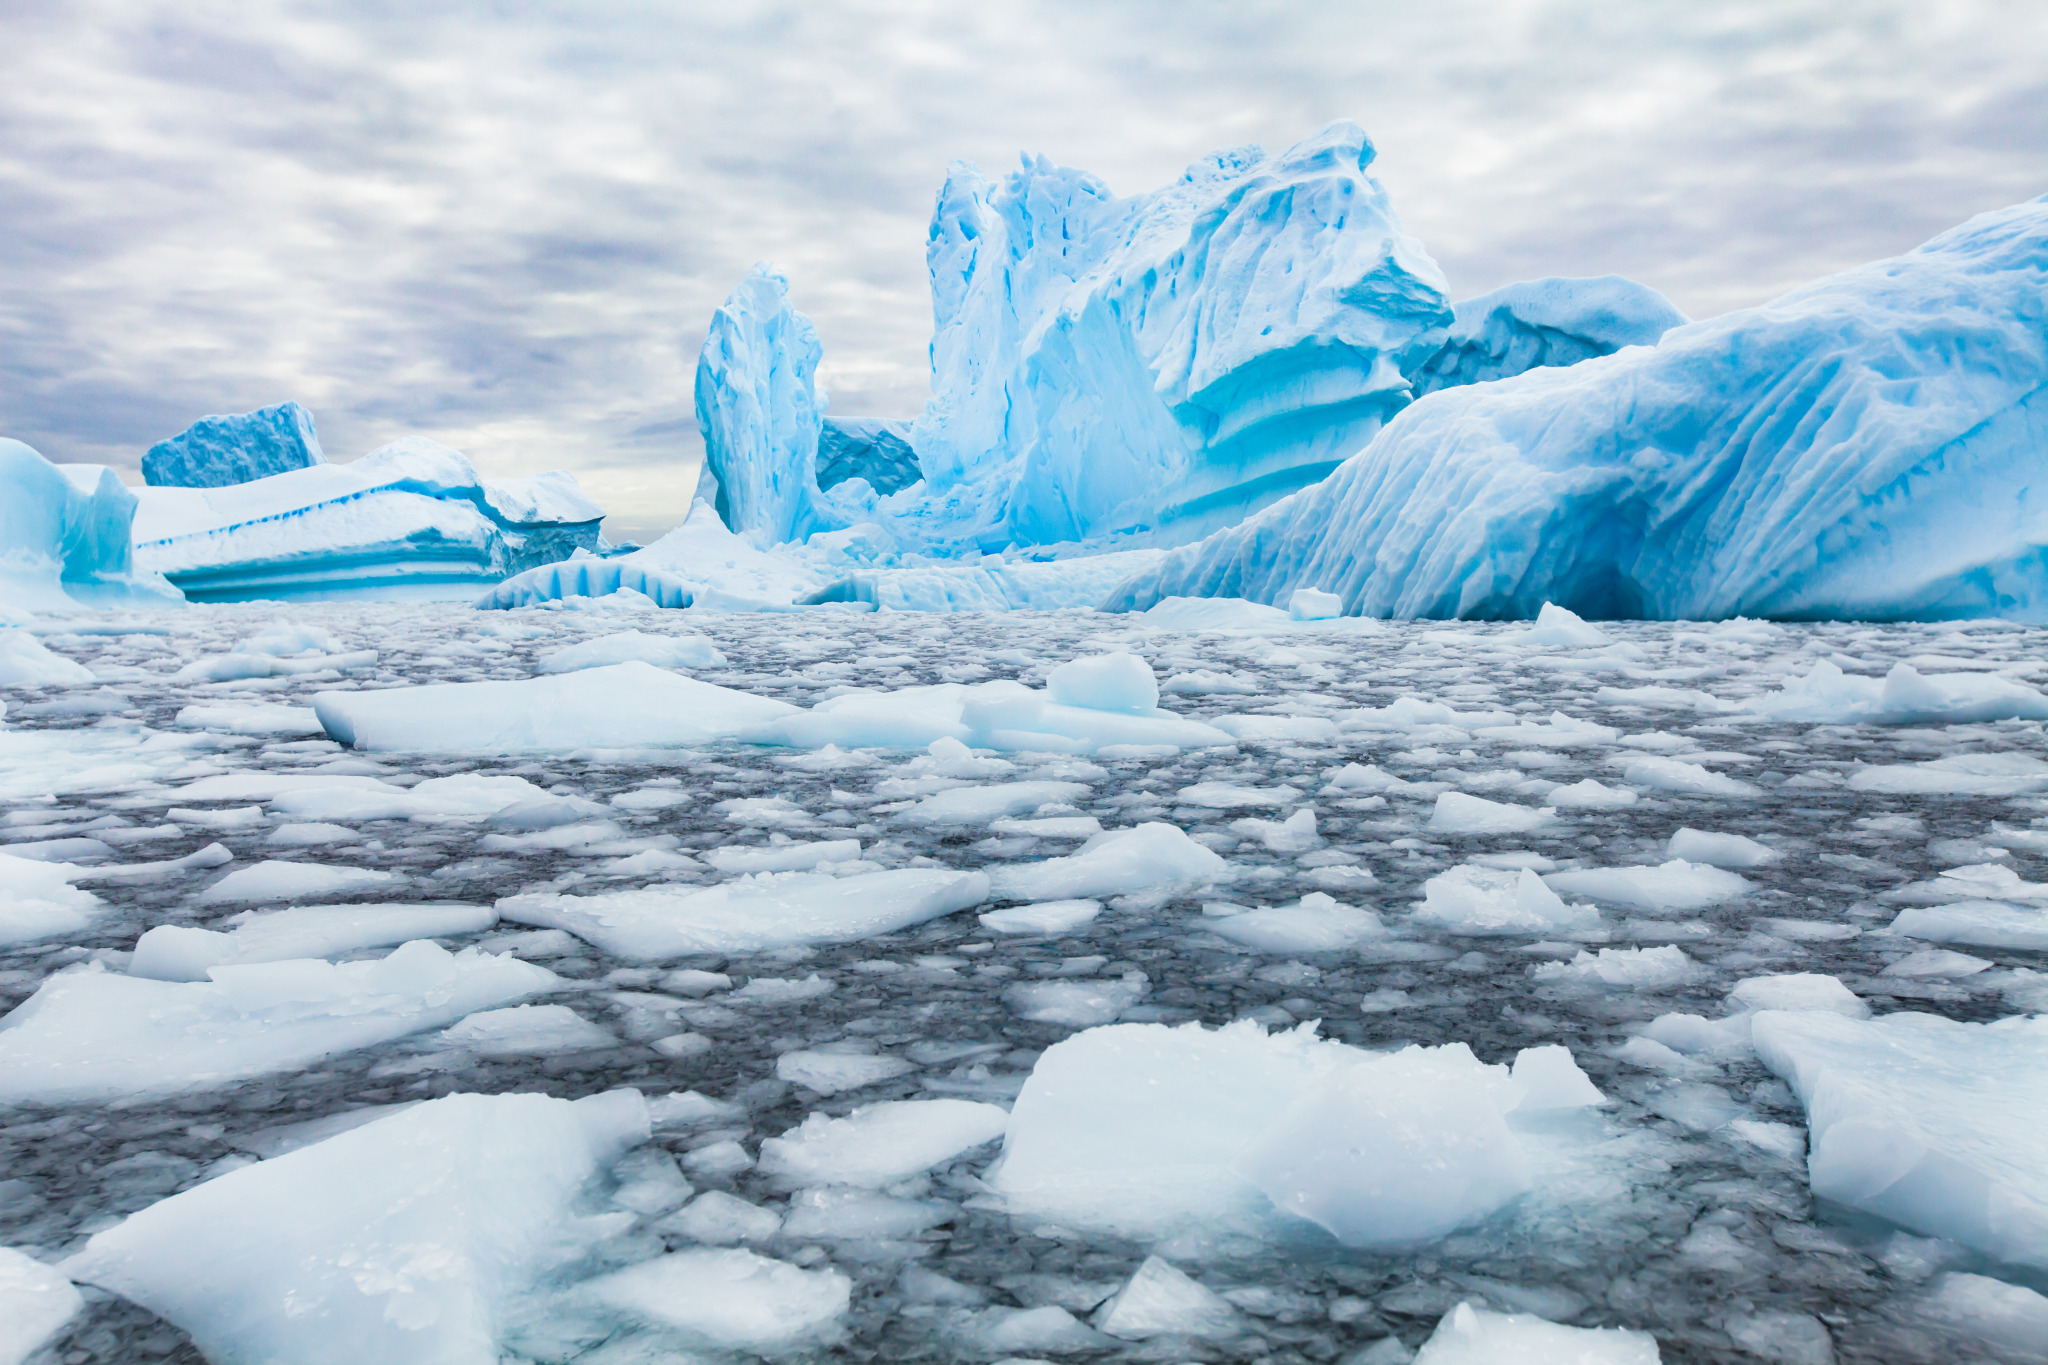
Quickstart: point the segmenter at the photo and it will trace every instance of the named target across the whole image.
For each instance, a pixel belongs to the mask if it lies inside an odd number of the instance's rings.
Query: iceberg
[[[616,1158],[649,1137],[648,1105],[629,1089],[569,1101],[538,1094],[451,1094],[188,1188],[97,1234],[61,1267],[72,1279],[119,1293],[185,1330],[210,1361],[293,1361],[300,1365],[496,1365],[501,1331],[539,1275],[577,1254],[605,1230],[602,1220],[578,1218],[577,1198]]]
[[[83,606],[158,605],[179,600],[179,592],[161,577],[135,569],[130,530],[139,506],[136,497],[109,468],[95,465],[54,465],[23,442],[0,437],[0,590],[9,608],[68,613]]]
[[[920,481],[922,475],[910,442],[911,421],[829,416],[822,419],[816,462],[816,479],[821,489],[828,491],[849,479],[862,478],[876,494],[891,495]]]
[[[1659,292],[1625,278],[1611,275],[1591,278],[1546,278],[1512,284],[1457,304],[1448,340],[1413,378],[1416,398],[1446,388],[1507,378],[1535,368],[1567,366],[1631,346],[1654,346],[1666,331],[1690,321]]]
[[[319,463],[227,486],[140,489],[133,533],[136,562],[202,601],[357,597],[461,599],[516,572],[603,548],[598,529],[604,512],[562,471],[509,481],[482,481],[463,454],[423,437],[408,436],[344,464]]]
[[[140,461],[145,484],[154,487],[220,488],[326,463],[311,413],[294,401],[243,414],[203,417],[178,435],[151,446]]]
[[[2039,283],[2048,254],[2048,196],[1977,217],[1907,254],[1820,280],[1765,305],[1672,329],[1655,345],[1431,394],[1407,409],[1328,479],[1198,543],[1177,549],[1108,598],[1110,608],[1141,611],[1170,596],[1234,596],[1277,605],[1304,585],[1340,593],[1350,613],[1386,617],[1526,618],[1547,601],[1589,617],[1865,619],[2048,618],[2048,523],[2031,492],[2048,411],[2048,309]]]

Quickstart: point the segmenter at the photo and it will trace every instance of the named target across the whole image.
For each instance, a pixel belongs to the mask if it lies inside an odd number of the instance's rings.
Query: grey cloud
[[[1150,189],[1217,145],[1283,145],[1343,115],[1369,127],[1395,204],[1463,296],[1535,274],[1621,272],[1656,285],[1697,316],[1758,302],[1814,276],[1905,249],[1972,213],[2048,191],[2048,9],[2000,0],[1734,3],[1544,0],[1449,3],[923,3],[727,6],[633,3],[192,7],[124,0],[6,5],[0,105],[0,426],[56,457],[134,466],[141,449],[201,414],[296,398],[314,408],[329,452],[344,458],[415,429],[464,448],[491,474],[570,467],[643,535],[682,509],[698,458],[689,379],[708,315],[755,259],[778,263],[820,328],[835,411],[909,415],[923,399],[929,320],[923,229],[948,161],[961,157],[1003,175],[1023,150],[1093,170],[1122,194]]]

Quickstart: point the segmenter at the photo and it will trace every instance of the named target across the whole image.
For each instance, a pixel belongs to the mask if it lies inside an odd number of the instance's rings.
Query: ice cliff
[[[1586,278],[1554,277],[1516,283],[1455,304],[1455,319],[1445,344],[1413,377],[1416,396],[1451,387],[1510,377],[1533,368],[1570,365],[1633,345],[1655,345],[1665,332],[1688,321],[1665,297],[1653,289],[1617,275]]]
[[[294,401],[243,414],[204,417],[177,436],[153,445],[141,459],[144,481],[151,486],[216,488],[249,482],[259,478],[326,463],[311,413]]]
[[[2033,493],[2048,435],[2048,197],[1979,216],[1907,254],[1817,281],[1765,305],[1671,330],[1658,345],[1433,394],[1409,408],[1329,479],[1199,543],[1180,548],[1114,592],[1106,605],[1139,610],[1170,596],[1232,596],[1279,604],[1303,586],[1339,593],[1349,613],[1393,617],[1528,617],[1548,599],[1588,616],[1926,619],[1996,616],[2048,621],[2048,507]]]
[[[227,487],[140,489],[134,531],[136,560],[146,568],[163,574],[195,600],[219,601],[361,595],[464,598],[514,573],[600,547],[598,527],[604,513],[563,471],[508,481],[482,481],[462,453],[414,435],[391,443],[349,463],[314,465]]]
[[[156,576],[134,572],[129,529],[137,508],[136,496],[106,467],[94,465],[54,465],[24,443],[0,437],[0,606],[17,609],[56,611],[134,601],[176,600],[178,592]]]

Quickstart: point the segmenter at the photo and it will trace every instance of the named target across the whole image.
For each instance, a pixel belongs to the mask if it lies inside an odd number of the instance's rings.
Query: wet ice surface
[[[123,972],[141,933],[162,925],[234,931],[291,901],[205,894],[268,860],[387,875],[320,879],[296,904],[493,904],[502,897],[718,884],[752,871],[815,867],[803,846],[855,839],[865,871],[991,868],[1072,854],[1089,833],[1163,821],[1225,858],[1235,875],[1205,888],[1101,897],[994,917],[1002,899],[864,941],[649,962],[612,958],[564,932],[508,922],[436,942],[519,954],[561,978],[556,988],[285,1072],[158,1099],[0,1108],[0,1243],[54,1263],[127,1215],[237,1167],[347,1125],[337,1115],[462,1092],[699,1092],[722,1103],[658,1109],[655,1140],[681,1167],[625,1163],[584,1199],[625,1217],[571,1269],[623,1303],[674,1276],[729,1276],[829,1319],[842,1274],[850,1292],[841,1336],[763,1346],[848,1360],[1079,1355],[1110,1359],[1405,1360],[1454,1305],[1654,1334],[1665,1361],[2025,1359],[2037,1337],[1957,1347],[1980,1276],[2048,1289],[2033,1272],[1812,1199],[1799,1100],[1744,1047],[1682,1049],[1641,1035],[1659,1015],[1725,1016],[1738,981],[1788,972],[1833,974],[1879,1015],[1906,1009],[1977,1022],[2043,1009],[2046,939],[2010,928],[2006,947],[1879,934],[1911,905],[2037,900],[2013,884],[2048,882],[2048,769],[2038,720],[1923,727],[1764,722],[1724,710],[1830,661],[1852,674],[1983,672],[2039,683],[2043,633],[1999,627],[1605,625],[1609,646],[1513,639],[1519,628],[1425,623],[1202,634],[1094,614],[914,615],[511,612],[379,605],[291,608],[293,622],[329,633],[287,666],[213,664],[274,621],[276,607],[214,607],[119,619],[148,633],[43,634],[47,646],[95,671],[95,685],[8,690],[0,841],[92,868],[155,867],[77,883],[99,899],[82,928],[0,947],[0,1008],[88,959]],[[1547,1195],[1413,1250],[1349,1250],[1306,1222],[1275,1236],[1220,1223],[1138,1237],[1010,1213],[983,1180],[998,1147],[985,1143],[868,1193],[794,1192],[761,1148],[806,1121],[885,1101],[945,1098],[1009,1106],[1046,1047],[1111,1020],[1321,1022],[1321,1036],[1368,1049],[1464,1042],[1485,1063],[1561,1042],[1612,1103],[1590,1121],[1599,1159]],[[1154,664],[1169,709],[1196,719],[1246,715],[1233,749],[1075,757],[1016,754],[959,775],[920,751],[708,747],[483,760],[352,754],[319,736],[305,709],[317,690],[530,677],[557,650],[626,629],[709,637],[727,662],[696,677],[804,706],[844,689],[1043,676],[1074,656],[1128,648]],[[140,1308],[94,1290],[41,1360],[198,1360],[186,1335]],[[307,772],[403,786],[460,775],[522,778],[533,790],[491,816],[444,795],[400,804],[277,796]],[[586,1310],[560,1332],[524,1323],[514,1359],[686,1359],[657,1323],[607,1339]],[[943,790],[1043,781],[1031,802],[954,800],[969,819],[926,818]],[[786,1294],[739,1249],[819,1273]],[[1155,1252],[1193,1287],[1151,1270],[1109,1316],[1093,1315]],[[1146,1289],[1192,1335],[1143,1336]],[[1952,760],[1934,785],[1861,771]],[[1362,719],[1406,695],[1455,712]],[[373,933],[334,962],[386,957],[391,937]],[[1429,880],[1468,870],[1417,917]],[[1520,877],[1639,867],[1631,878]],[[1489,817],[1447,792],[1529,812]],[[1703,875],[1647,874],[1682,857]],[[177,861],[219,843],[233,858]]]

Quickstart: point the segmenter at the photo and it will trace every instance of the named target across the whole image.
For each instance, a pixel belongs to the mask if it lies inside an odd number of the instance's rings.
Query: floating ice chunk
[[[1321,716],[1225,715],[1213,718],[1213,727],[1241,741],[1265,745],[1328,743],[1337,739],[1339,732],[1335,721]]]
[[[923,747],[943,738],[989,750],[1084,753],[1120,744],[1198,748],[1230,745],[1233,737],[1217,727],[1161,709],[1107,710],[1066,704],[1016,681],[1000,681],[976,685],[946,684],[910,687],[888,692],[860,691],[829,698],[802,712],[754,726],[740,736],[750,742],[805,747]],[[1091,695],[1083,683],[1077,695]]]
[[[1779,859],[1779,853],[1767,845],[1740,835],[1707,832],[1685,827],[1675,832],[1667,842],[1667,852],[1674,859],[1726,869],[1748,869],[1761,866]]]
[[[980,903],[989,896],[989,880],[984,874],[940,869],[903,869],[839,877],[818,873],[763,873],[705,889],[671,885],[585,896],[538,894],[515,896],[497,902],[499,916],[511,922],[570,931],[616,956],[652,962],[697,953],[724,953],[856,941],[949,915]]]
[[[611,1168],[617,1185],[611,1197],[613,1203],[640,1215],[651,1217],[670,1212],[688,1201],[694,1191],[682,1174],[675,1157],[659,1147],[649,1146],[629,1153]]]
[[[1145,714],[1157,710],[1159,691],[1151,666],[1138,656],[1125,652],[1078,658],[1052,669],[1046,680],[1046,694],[1055,703],[1079,708]]]
[[[1416,1355],[1414,1365],[1597,1365],[1659,1365],[1661,1358],[1656,1339],[1652,1334],[1620,1328],[1578,1328],[1551,1322],[1531,1314],[1506,1314],[1481,1310],[1461,1302],[1441,1319],[1433,1334]]]
[[[1915,952],[1887,966],[1880,975],[1913,979],[1965,977],[1988,969],[1996,965],[1988,960],[1949,950],[1928,949]]]
[[[1176,799],[1184,803],[1217,810],[1288,806],[1302,800],[1302,792],[1292,787],[1257,788],[1222,782],[1204,782],[1181,788]]]
[[[743,1003],[780,1007],[831,993],[836,988],[833,982],[814,972],[801,979],[758,976],[752,978],[743,986],[729,993],[723,998],[726,1003]]]
[[[2014,1360],[2048,1359],[2048,1298],[2029,1288],[1976,1274],[1953,1272],[1942,1275],[1934,1282],[1920,1306],[1921,1315],[1962,1339],[1981,1343],[2012,1354]]]
[[[1149,983],[1143,973],[1133,971],[1114,981],[1094,980],[1047,981],[1019,983],[1006,988],[1002,997],[1013,1012],[1027,1021],[1082,1028],[1112,1023],[1142,998]]]
[[[173,721],[178,728],[212,730],[235,734],[254,735],[315,735],[325,733],[313,708],[270,703],[244,703],[191,705],[181,708]]]
[[[563,751],[596,747],[676,747],[729,738],[797,711],[790,704],[717,686],[635,661],[528,680],[459,683],[315,694],[314,706],[330,737],[361,750],[485,754]]]
[[[69,875],[72,882],[95,882],[117,884],[146,884],[168,880],[190,870],[221,866],[233,860],[233,856],[223,844],[214,843],[179,858],[150,862],[75,868]]]
[[[1960,724],[2017,718],[2048,719],[2048,697],[2033,688],[1994,673],[1965,673],[1924,676],[1908,663],[1896,664],[1883,681],[1846,674],[1831,661],[1821,660],[1805,678],[1794,679],[1779,691],[1751,700],[1749,709],[1771,720],[1835,724]]]
[[[235,652],[266,655],[283,658],[313,654],[332,654],[344,652],[342,644],[331,632],[319,627],[278,618],[263,630],[236,643]]]
[[[1103,832],[1100,822],[1094,816],[1049,816],[1038,818],[1000,818],[989,823],[992,833],[1006,835],[1023,835],[1042,838],[1088,839]]]
[[[1339,595],[1325,592],[1313,587],[1303,587],[1295,590],[1289,597],[1288,614],[1294,621],[1312,621],[1340,618],[1344,613],[1344,602]]]
[[[2013,868],[2003,863],[1987,862],[1946,869],[1935,878],[1895,888],[1883,895],[1885,900],[1936,904],[1991,897],[2006,902],[2033,903],[2048,901],[2048,883],[2031,883],[2023,880]]]
[[[1515,804],[1495,802],[1460,792],[1440,792],[1427,828],[1431,833],[1457,835],[1487,835],[1525,833],[1546,828],[1556,823],[1555,809],[1549,807],[1535,808]]]
[[[1510,1112],[1523,1113],[1547,1112],[1604,1105],[1607,1101],[1578,1065],[1568,1048],[1554,1044],[1523,1049],[1517,1055],[1511,1067],[1511,1084],[1517,1096]]]
[[[90,669],[47,648],[29,631],[21,629],[0,629],[0,687],[44,688],[77,686],[93,683],[97,679]]]
[[[851,1280],[835,1269],[808,1270],[742,1249],[693,1249],[662,1256],[587,1282],[581,1292],[613,1309],[681,1333],[690,1344],[713,1349],[775,1353],[827,1337],[850,1302]]]
[[[955,1332],[979,1354],[1010,1361],[1037,1360],[1052,1356],[1101,1352],[1114,1344],[1113,1340],[1087,1327],[1062,1306],[1046,1305],[1021,1309],[994,1308],[979,1312],[961,1312],[954,1318]],[[914,1266],[905,1270],[906,1282],[915,1274],[922,1286],[939,1277]],[[966,1286],[958,1287],[962,1292],[977,1293]],[[985,1299],[977,1296],[972,1303],[980,1304]]]
[[[760,1172],[788,1189],[835,1185],[882,1188],[922,1173],[1003,1135],[1009,1116],[997,1105],[955,1099],[883,1102],[858,1108],[842,1119],[812,1112],[799,1127],[761,1143]]]
[[[1899,914],[1890,926],[1893,933],[1932,942],[2035,951],[2048,950],[2048,909],[2025,907],[1980,900],[1965,900],[1944,905],[1907,908]]]
[[[1777,1365],[1835,1365],[1836,1357],[1832,1339],[1825,1325],[1813,1315],[1793,1312],[1776,1311],[1732,1316],[1724,1321],[1724,1327],[1734,1341],[1747,1352]]]
[[[1204,669],[1195,669],[1172,675],[1161,686],[1161,692],[1179,695],[1255,695],[1264,690],[1259,683],[1227,673]]]
[[[1036,692],[1016,682],[990,682],[967,690],[961,698],[960,721],[967,729],[966,742],[976,747],[1006,751],[1089,752],[1116,745],[1173,746],[1183,748],[1221,747],[1234,741],[1226,729],[1155,708],[1132,706],[1144,689],[1128,670],[1097,676],[1092,672],[1078,676],[1068,696],[1120,702],[1115,710],[1069,704],[1050,692]],[[1145,682],[1150,683],[1149,667],[1132,660],[1146,669]]]
[[[2022,752],[1960,754],[1927,762],[1866,767],[1850,775],[1848,786],[1852,791],[1899,795],[2015,796],[2048,790],[2048,763]]]
[[[1789,973],[1746,978],[1731,989],[1728,998],[1733,1008],[1752,1012],[1766,1010],[1833,1013],[1856,1019],[1869,1017],[1869,1006],[1838,979],[1829,975],[1814,973]]]
[[[1396,1247],[1430,1241],[1485,1218],[1525,1192],[1532,1181],[1519,1143],[1507,1126],[1496,1092],[1508,1082],[1459,1043],[1436,1048],[1411,1047],[1345,1067],[1296,1100],[1236,1158],[1235,1168],[1284,1211],[1317,1223],[1349,1247]]]
[[[848,839],[755,846],[727,846],[711,850],[704,854],[704,860],[717,870],[728,874],[810,870],[827,864],[852,861],[860,858],[861,846],[860,840]]]
[[[979,921],[984,927],[1000,933],[1017,934],[1061,934],[1090,922],[1099,915],[1103,907],[1098,899],[1071,899],[1008,907],[979,916]]]
[[[1423,899],[1413,918],[1464,935],[1548,934],[1553,932],[1597,929],[1601,923],[1598,910],[1589,905],[1568,906],[1533,870],[1526,867],[1513,871],[1465,863],[1426,881]]]
[[[1609,867],[1552,873],[1542,879],[1556,891],[1589,897],[1598,902],[1652,913],[1691,912],[1742,896],[1754,889],[1753,884],[1736,873],[1675,859],[1653,867]]]
[[[1120,1290],[1102,1307],[1095,1324],[1109,1335],[1131,1341],[1160,1336],[1193,1337],[1215,1340],[1237,1336],[1243,1324],[1232,1304],[1159,1257],[1150,1255]]]
[[[0,851],[0,947],[76,933],[91,924],[102,911],[99,897],[70,885],[80,869],[68,864],[21,858]]]
[[[1543,799],[1551,806],[1560,809],[1618,809],[1634,805],[1638,799],[1637,792],[1624,788],[1610,788],[1590,777],[1575,783],[1554,788]]]
[[[1681,985],[1692,977],[1693,961],[1674,945],[1652,948],[1600,949],[1597,955],[1581,952],[1570,962],[1545,963],[1535,967],[1533,974],[1537,980],[1547,982],[1578,982],[1590,985],[1648,990],[1665,990]]]
[[[813,1051],[786,1052],[777,1058],[776,1074],[779,1079],[796,1083],[823,1096],[864,1087],[907,1074],[915,1069],[914,1065],[898,1057]]]
[[[364,668],[377,663],[378,655],[373,649],[333,655],[282,658],[260,653],[236,653],[199,659],[179,670],[172,681],[184,684],[233,681],[256,678],[283,677],[334,670]]]
[[[66,1275],[15,1250],[0,1247],[0,1365],[20,1365],[74,1317],[84,1302]]]
[[[0,1098],[60,1103],[218,1088],[248,1077],[300,1068],[320,1059],[451,1023],[464,1015],[547,991],[558,979],[542,967],[470,950],[452,955],[430,942],[415,940],[380,960],[334,965],[318,959],[213,967],[210,982],[170,983],[104,972],[95,965],[53,976],[0,1023]]]
[[[1034,811],[1043,805],[1065,805],[1088,795],[1089,787],[1083,783],[1052,781],[1025,781],[972,787],[958,787],[927,797],[903,813],[903,819],[932,824],[985,824],[1002,817]]]
[[[290,902],[340,894],[364,893],[376,888],[388,887],[406,880],[399,874],[362,868],[267,860],[225,875],[199,896],[201,903],[208,904],[243,901]]]
[[[723,667],[726,657],[704,636],[675,636],[628,631],[603,636],[544,655],[536,665],[541,674],[559,674],[635,661],[666,669]]]
[[[1919,1233],[1958,1241],[1993,1258],[2037,1267],[2048,1266],[2048,1176],[2038,1159],[2040,1130],[2048,1103],[2048,1017],[2010,1018],[1987,1024],[1965,1024],[1926,1014],[1902,1013],[1864,1021],[1831,1014],[1766,1011],[1755,1016],[1751,1032],[1759,1058],[1792,1086],[1807,1108],[1811,1136],[1810,1179],[1814,1194],[1889,1220]]]
[[[1534,647],[1597,647],[1612,643],[1610,637],[1572,611],[1550,602],[1544,602],[1533,625],[1527,628],[1507,632],[1498,637],[1501,642]]]
[[[1637,785],[1687,795],[1733,798],[1749,798],[1762,794],[1754,785],[1712,771],[1701,765],[1674,758],[1658,756],[1632,756],[1622,761],[1624,780]]]
[[[614,1158],[649,1136],[646,1109],[636,1092],[622,1091],[571,1102],[535,1094],[449,1095],[200,1184],[99,1233],[63,1267],[73,1278],[117,1292],[184,1329],[210,1360],[291,1361],[299,1365],[489,1365],[499,1359],[497,1326],[539,1273],[579,1239],[571,1202]]]
[[[1313,808],[1303,807],[1281,822],[1252,818],[1239,819],[1231,823],[1232,832],[1242,837],[1257,838],[1269,850],[1280,853],[1301,853],[1323,842],[1317,832],[1317,818]]]
[[[910,1238],[953,1219],[958,1211],[954,1206],[940,1201],[898,1198],[859,1188],[825,1188],[800,1191],[792,1198],[782,1230],[784,1236],[800,1240],[837,1241]]]
[[[1203,923],[1204,930],[1262,952],[1295,953],[1344,950],[1387,933],[1377,913],[1340,904],[1326,893],[1311,892],[1294,905],[1262,908]]]
[[[694,1241],[710,1245],[732,1245],[742,1241],[764,1241],[776,1235],[781,1229],[782,1217],[772,1210],[750,1203],[726,1192],[713,1190],[700,1195],[683,1210],[664,1219],[660,1225],[660,1231],[677,1233]]]
[[[994,867],[989,872],[989,884],[996,897],[1017,900],[1088,898],[1151,891],[1188,890],[1229,876],[1229,865],[1213,851],[1195,842],[1175,826],[1154,822],[1093,837],[1075,854],[1034,863]]]
[[[1614,743],[1620,732],[1612,727],[1577,719],[1561,712],[1554,712],[1546,724],[1522,721],[1512,725],[1483,725],[1473,731],[1476,737],[1503,743],[1548,748],[1600,747]]]
[[[1322,795],[1346,795],[1364,793],[1380,793],[1404,790],[1412,784],[1386,773],[1376,765],[1363,765],[1348,763],[1328,773]]]
[[[490,907],[444,904],[407,904],[294,908],[272,912],[246,912],[228,920],[231,932],[162,924],[146,931],[138,940],[128,970],[131,975],[166,981],[202,981],[213,967],[228,964],[326,957],[359,949],[392,945],[412,940],[471,934],[495,925],[498,915]]]
[[[440,1034],[445,1043],[488,1058],[551,1054],[617,1046],[619,1040],[613,1033],[587,1020],[564,1005],[522,1005],[470,1014]]]

